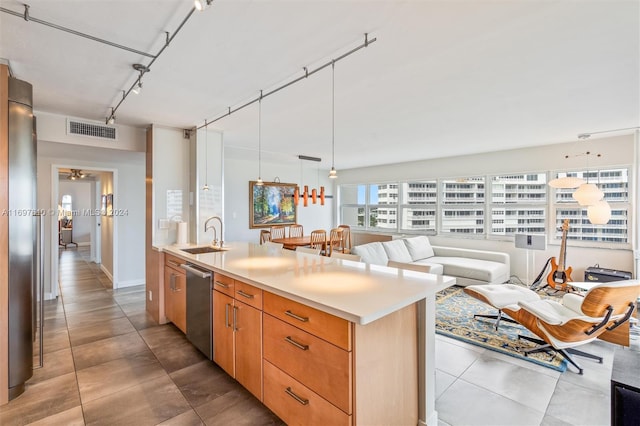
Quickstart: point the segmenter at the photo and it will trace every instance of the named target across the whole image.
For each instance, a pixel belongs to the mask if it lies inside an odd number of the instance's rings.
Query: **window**
[[[580,206],[571,196],[573,189],[557,189],[555,193],[555,227],[554,238],[560,241],[562,234],[561,227],[564,219],[569,219],[569,230],[566,240],[611,243],[629,243],[629,235],[628,231],[630,206],[629,205],[629,169],[617,169],[581,171],[569,173],[557,173],[559,178],[567,175],[579,177],[591,183],[595,183],[604,193],[604,200],[610,204],[612,213],[610,221],[605,225],[592,225],[588,219],[586,206]]]
[[[445,179],[440,181],[441,195],[441,223],[440,232],[444,234],[451,233],[471,234],[480,235],[484,234],[485,190],[485,181],[484,177],[471,177],[460,179]]]
[[[394,183],[340,185],[339,190],[340,221],[356,228],[401,233],[418,233],[430,235],[458,235],[500,238],[511,237],[516,233],[545,234],[558,244],[561,238],[561,226],[565,218],[570,219],[569,241],[595,246],[605,243],[630,245],[629,229],[631,209],[629,201],[629,168],[612,168],[600,170],[576,171],[558,173],[540,172],[514,173],[499,175],[409,181]],[[586,207],[580,207],[572,197],[573,189],[552,189],[547,185],[549,178],[575,176],[596,184],[605,194],[604,198],[611,206],[612,216],[607,225],[594,225],[589,222]]]
[[[491,181],[491,224],[490,235],[513,235],[517,233],[546,233],[545,225],[547,198],[547,184],[546,173],[527,173],[529,174],[505,175],[492,176]]]
[[[399,208],[401,216],[400,227],[400,231],[423,231],[430,234],[436,234],[436,212],[437,190],[437,180],[429,181],[407,182],[400,184],[401,192],[401,204]]]
[[[63,216],[64,217],[68,220],[72,220],[72,212],[73,208],[72,197],[71,195],[65,194],[66,195],[62,195],[61,200],[60,206],[61,208],[61,212],[59,212],[59,218],[60,220]]]

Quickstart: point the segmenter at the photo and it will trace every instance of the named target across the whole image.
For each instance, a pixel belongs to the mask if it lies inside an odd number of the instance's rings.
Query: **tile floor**
[[[44,368],[35,370],[25,394],[0,408],[1,425],[227,425],[281,425],[281,421],[232,379],[190,345],[181,332],[171,325],[157,325],[145,312],[145,292],[142,286],[118,290],[111,290],[109,280],[96,264],[87,261],[88,247],[60,251],[60,299],[45,303]],[[441,425],[609,425],[609,383],[614,346],[600,341],[587,346],[588,351],[604,355],[604,364],[580,359],[585,369],[583,377],[571,371],[562,373],[448,338],[436,336],[436,407]],[[635,337],[631,350],[640,350],[640,338]]]

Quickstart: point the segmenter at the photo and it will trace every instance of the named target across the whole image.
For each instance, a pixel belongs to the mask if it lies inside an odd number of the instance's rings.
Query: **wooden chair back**
[[[277,226],[272,226],[270,229],[271,236],[271,240],[285,238],[285,227],[281,225]]]
[[[271,234],[269,230],[263,229],[260,233],[260,243],[261,245],[267,242],[271,241]]]
[[[325,255],[330,256],[335,251],[339,252],[343,252],[343,228],[334,228],[330,230],[330,233],[328,245]]]
[[[640,282],[637,280],[620,281],[604,283],[591,288],[586,294],[580,309],[586,314],[593,317],[601,317],[605,315],[608,305],[613,308],[613,316],[623,314],[627,311],[630,303],[635,303],[640,295]]]
[[[337,227],[344,229],[343,230],[343,252],[346,253],[350,253],[352,246],[351,232],[350,227],[349,225],[342,224]]]
[[[303,226],[298,224],[294,224],[296,225],[291,225],[289,229],[289,237],[293,238],[302,237],[303,237]]]
[[[326,231],[324,230],[315,230],[311,232],[310,237],[310,247],[313,248],[318,248],[322,250],[324,250],[326,243],[327,238],[326,235]]]

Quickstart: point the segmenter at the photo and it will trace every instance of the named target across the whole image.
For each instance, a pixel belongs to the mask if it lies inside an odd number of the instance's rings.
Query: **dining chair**
[[[309,254],[320,255],[321,248],[300,247],[301,246],[297,247],[295,251],[298,252],[305,253]]]
[[[339,252],[343,252],[343,228],[334,228],[330,230],[330,233],[327,248],[325,251],[325,256],[330,256],[334,251]]]
[[[261,245],[265,243],[271,241],[271,234],[269,230],[262,229],[260,233],[260,243]]]
[[[285,238],[285,227],[281,225],[277,226],[272,226],[270,229],[271,236],[271,240],[280,239]]]
[[[326,230],[313,230],[310,235],[310,248],[317,248],[324,251],[326,244]]]
[[[289,237],[292,238],[303,237],[303,226],[298,224],[295,224],[290,226],[289,231]]]
[[[352,246],[351,232],[350,227],[349,225],[342,224],[337,227],[344,229],[343,230],[343,252],[346,253],[350,253]]]

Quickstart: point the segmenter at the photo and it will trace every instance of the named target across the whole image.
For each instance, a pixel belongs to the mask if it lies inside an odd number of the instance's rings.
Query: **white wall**
[[[111,171],[117,178],[114,193],[114,205],[128,212],[113,219],[114,238],[117,257],[113,260],[114,287],[121,287],[145,283],[144,231],[145,209],[145,130],[124,126],[117,126],[120,130],[118,141],[103,142],[93,138],[85,138],[66,135],[66,117],[52,114],[37,113],[38,123],[37,189],[38,193],[37,205],[39,209],[57,209],[57,199],[52,198],[52,181],[57,193],[58,187],[58,179],[56,167],[73,168],[98,171],[102,170]],[[57,217],[50,216],[45,223],[45,230],[47,241],[45,252],[45,290],[49,297],[57,293],[52,283],[57,283]],[[103,252],[103,261],[107,252]]]
[[[587,151],[602,154],[602,157],[589,163],[592,167],[615,166],[632,166],[632,176],[637,174],[634,158],[634,135],[629,135],[521,149],[413,162],[340,171],[338,184],[355,183],[382,183],[395,181],[458,177],[502,173],[536,171],[577,169],[586,167],[585,156],[574,156]],[[573,279],[579,281],[583,279],[584,269],[595,264],[609,268],[634,272],[634,258],[632,249],[612,249],[576,247],[569,242],[566,257],[566,265],[574,268]],[[511,255],[512,273],[525,280],[527,276],[527,250],[514,248],[513,238],[497,239],[477,239],[446,235],[448,236],[429,236],[434,245],[441,245],[507,252]],[[531,278],[535,277],[550,256],[559,257],[559,245],[555,242],[549,242],[547,250],[530,253],[530,259],[535,258],[535,264],[530,263],[529,274]],[[632,218],[637,213],[634,187],[630,187]],[[635,231],[630,223],[629,237],[632,242]],[[629,185],[633,186],[635,179],[631,177]],[[565,155],[571,156],[568,160]]]
[[[153,223],[152,244],[158,246],[176,243],[176,235],[178,216],[183,220],[187,221],[190,216],[189,195],[189,175],[190,165],[189,160],[190,140],[184,138],[182,129],[170,128],[152,125],[153,139],[153,211],[152,216]],[[168,211],[167,202],[169,198],[173,198],[176,194],[180,195],[181,201],[174,211]]]
[[[93,203],[95,187],[93,180],[73,181],[63,178],[59,180],[59,186],[58,203],[60,204],[63,195],[71,195],[72,199],[72,205],[74,212],[72,223],[72,238],[73,242],[86,245],[91,243],[91,235],[92,229],[95,223],[94,217],[86,213],[92,209]]]
[[[244,241],[259,242],[259,235],[260,229],[249,229],[249,181],[255,181],[258,176],[258,169],[257,152],[245,150],[241,150],[226,146],[225,151],[224,177],[225,221],[225,237],[227,241]],[[304,225],[304,234],[309,234],[312,230],[319,229],[328,230],[333,227],[334,198],[327,198],[324,207],[318,202],[315,206],[309,201],[308,207],[303,207],[302,200],[297,208],[297,223]],[[274,177],[279,177],[281,183],[300,183],[301,164],[289,161],[279,161],[271,155],[263,153],[262,158],[262,180],[267,181],[273,181]],[[304,184],[309,185],[309,189],[325,185],[325,194],[332,196],[333,192],[332,182],[328,177],[328,170],[317,170],[313,163],[306,161],[303,165]]]

